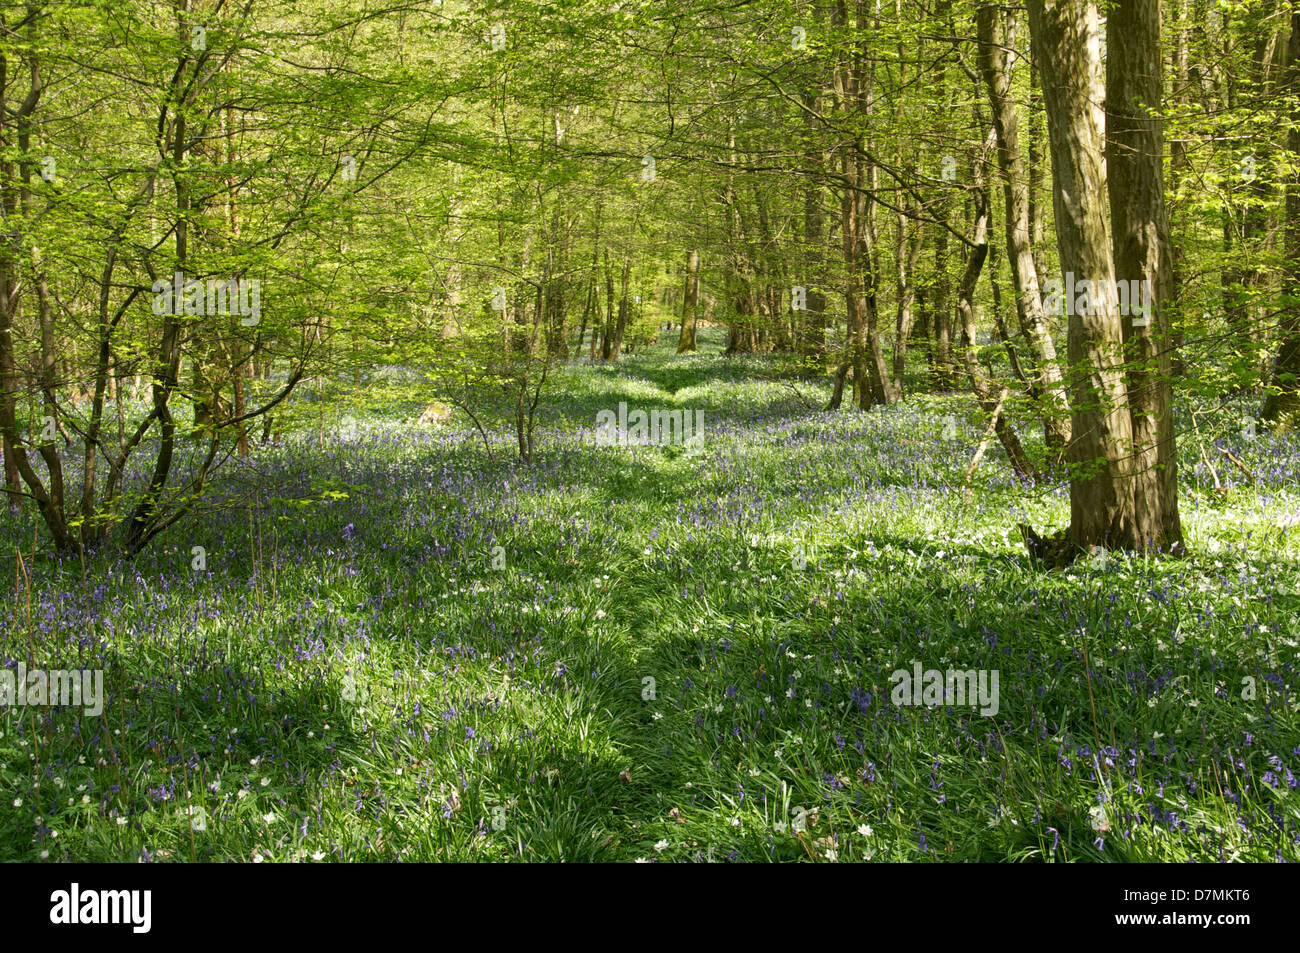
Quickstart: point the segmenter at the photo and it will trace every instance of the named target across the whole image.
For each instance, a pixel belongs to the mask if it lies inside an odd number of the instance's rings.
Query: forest
[[[1300,0],[705,0],[2,0],[0,16],[0,861],[1213,862],[1300,859]]]

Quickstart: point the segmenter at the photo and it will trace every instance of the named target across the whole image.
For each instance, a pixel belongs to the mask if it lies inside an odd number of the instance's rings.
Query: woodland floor
[[[966,396],[917,394],[889,411],[823,413],[828,384],[803,382],[771,358],[722,359],[716,333],[706,328],[701,355],[675,358],[671,338],[610,368],[581,362],[556,374],[545,400],[534,467],[520,465],[502,423],[490,459],[468,419],[438,429],[405,424],[419,411],[374,383],[319,395],[305,389],[295,407],[312,427],[229,468],[203,510],[133,562],[37,560],[30,600],[21,585],[0,611],[0,663],[106,671],[103,716],[66,709],[0,708],[0,860],[408,860],[412,859],[847,861],[1300,859],[1300,672],[1300,438],[1239,433],[1243,406],[1180,408],[1183,519],[1193,554],[1181,560],[1094,557],[1057,572],[1030,565],[1015,524],[1053,531],[1069,518],[1064,487],[1018,487],[995,445],[966,492],[961,482],[984,424]],[[696,447],[596,448],[590,438],[597,410],[702,407],[706,438]],[[893,704],[890,673],[923,667],[998,671],[998,711]],[[5,551],[31,544],[32,515],[0,516]],[[206,569],[192,570],[192,547],[204,547]],[[1251,477],[1224,459],[1222,445],[1238,455]]]

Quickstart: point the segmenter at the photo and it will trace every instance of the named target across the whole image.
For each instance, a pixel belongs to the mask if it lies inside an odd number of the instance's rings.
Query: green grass
[[[673,357],[669,337],[615,367],[579,364],[559,372],[544,408],[535,467],[518,464],[503,426],[491,460],[466,420],[443,432],[411,428],[409,407],[374,410],[356,434],[289,439],[228,473],[206,508],[132,563],[38,560],[30,603],[22,585],[1,613],[0,658],[52,668],[104,668],[108,697],[102,718],[53,707],[0,710],[0,858],[11,860],[875,860],[884,861],[1295,860],[1300,854],[1300,720],[1296,698],[1300,543],[1281,517],[1300,511],[1295,439],[1263,433],[1250,445],[1233,444],[1237,406],[1224,408],[1183,440],[1183,507],[1192,555],[1177,561],[1115,556],[1048,573],[1029,564],[1014,523],[1054,530],[1069,518],[1064,488],[1020,488],[995,446],[966,493],[961,481],[983,424],[968,397],[919,394],[884,412],[823,414],[827,381],[801,381],[772,358]],[[623,399],[633,407],[704,408],[707,436],[701,447],[595,448],[578,433]],[[918,660],[925,668],[998,669],[999,712],[892,705],[889,674]],[[7,551],[31,545],[32,515],[0,521]],[[1213,453],[1214,439],[1234,445],[1257,479],[1252,484]],[[1199,454],[1205,446],[1226,489],[1217,493]],[[205,547],[207,571],[191,570],[191,547]],[[959,420],[955,442],[940,437],[945,415]]]

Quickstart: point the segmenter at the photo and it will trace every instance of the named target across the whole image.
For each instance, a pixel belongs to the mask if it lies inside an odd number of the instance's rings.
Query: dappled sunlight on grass
[[[1300,824],[1295,775],[1300,749],[1296,694],[1300,561],[1294,489],[1262,479],[1215,495],[1189,470],[1184,515],[1194,553],[1176,561],[1106,553],[1053,573],[1032,566],[1014,524],[1062,525],[1069,513],[1062,487],[1020,487],[995,444],[965,491],[961,484],[981,426],[964,397],[917,397],[887,411],[823,413],[825,381],[806,384],[816,407],[805,407],[777,381],[736,384],[735,367],[713,356],[674,361],[662,349],[630,360],[627,381],[617,369],[577,366],[554,401],[531,469],[509,456],[508,421],[492,421],[499,449],[490,461],[475,433],[458,425],[423,430],[380,416],[338,432],[297,436],[228,472],[208,508],[130,563],[38,561],[30,625],[21,599],[0,616],[0,653],[13,665],[32,643],[47,667],[104,668],[108,698],[102,719],[59,708],[10,708],[0,713],[4,857],[30,859],[270,859],[1204,860],[1296,858]],[[595,447],[578,436],[592,410],[624,399],[668,405],[667,384],[680,386],[674,404],[716,407],[699,447]],[[925,667],[1000,673],[996,715],[962,704],[902,706],[890,698],[894,672]],[[1273,472],[1286,473],[1298,451],[1273,445]],[[191,568],[194,545],[206,547],[206,569]],[[11,541],[31,529],[10,521]]]

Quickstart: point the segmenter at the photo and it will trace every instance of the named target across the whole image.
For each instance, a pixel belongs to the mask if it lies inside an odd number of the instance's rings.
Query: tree
[[[1068,321],[1068,380],[1072,411],[1069,451],[1071,518],[1067,536],[1075,546],[1137,549],[1182,545],[1175,499],[1171,508],[1159,492],[1162,471],[1168,480],[1175,452],[1171,428],[1169,390],[1126,371],[1125,337],[1163,338],[1162,323],[1155,307],[1147,331],[1134,335],[1133,316],[1121,316],[1108,224],[1099,19],[1092,0],[1029,0],[1032,46],[1040,69],[1049,130],[1057,246],[1066,281],[1088,282]],[[1127,147],[1110,194],[1112,208],[1122,206],[1121,266],[1126,277],[1138,271],[1148,280],[1159,278],[1167,250],[1167,223],[1160,232],[1162,184],[1158,121],[1152,117],[1159,106],[1158,88],[1154,96],[1137,60],[1159,65],[1158,5],[1122,0],[1119,13],[1139,34],[1115,40],[1120,48],[1110,77],[1116,85],[1111,102],[1118,118],[1112,155]],[[1135,117],[1137,99],[1152,115]],[[1154,344],[1136,347],[1148,359]],[[1151,434],[1168,434],[1168,440],[1149,440]],[[1147,474],[1162,462],[1168,469]]]
[[[980,73],[991,105],[1005,204],[1005,238],[1020,329],[1036,368],[1036,391],[1041,404],[1047,448],[1062,454],[1070,436],[1068,399],[1054,344],[1044,311],[1038,271],[1033,254],[1030,212],[1030,185],[1020,145],[1019,112],[1012,98],[1011,58],[1014,53],[1016,17],[1013,10],[984,0],[977,10]]]
[[[681,323],[677,353],[687,353],[696,351],[697,315],[699,303],[699,274],[700,260],[698,250],[692,249],[688,255],[685,275]]]
[[[1291,0],[1290,35],[1288,47],[1285,87],[1291,99],[1287,145],[1293,168],[1286,188],[1285,213],[1285,242],[1286,250],[1283,280],[1283,299],[1280,304],[1279,341],[1270,384],[1261,412],[1262,419],[1292,426],[1300,412],[1300,0]]]
[[[1183,543],[1177,496],[1177,458],[1174,431],[1170,349],[1172,337],[1165,305],[1173,293],[1172,262],[1163,173],[1164,137],[1159,111],[1162,103],[1160,0],[1122,0],[1111,10],[1107,22],[1106,154],[1112,229],[1112,252],[1116,280],[1151,289],[1149,304],[1122,322],[1127,363],[1125,389],[1133,439],[1133,543],[1139,548],[1181,550]]]

